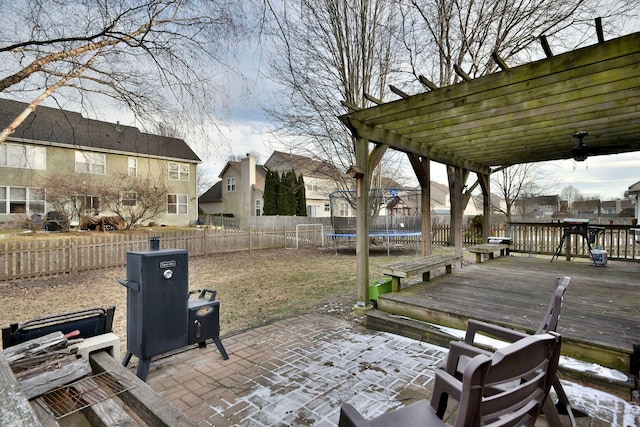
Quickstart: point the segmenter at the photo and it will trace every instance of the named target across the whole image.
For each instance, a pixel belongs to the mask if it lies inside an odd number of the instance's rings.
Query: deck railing
[[[556,221],[544,223],[536,222],[514,222],[507,224],[493,224],[490,235],[495,236],[508,236],[514,238],[510,251],[516,252],[554,256],[560,244],[564,231],[563,224]],[[599,248],[606,250],[609,259],[630,260],[640,260],[640,230],[631,225],[611,224],[596,224],[605,230],[598,234],[596,240],[591,244],[592,249]],[[569,247],[571,257],[589,257],[587,241],[580,235],[572,235],[566,239],[559,256],[565,258]],[[432,243],[439,245],[452,245],[450,226],[446,224],[433,224],[432,229]],[[463,245],[470,245],[482,243],[482,234],[477,228],[469,227],[463,227]]]
[[[555,254],[560,244],[564,231],[563,224],[558,222],[544,223],[513,222],[508,225],[505,234],[511,236],[514,240],[510,251],[526,253],[551,255]],[[640,259],[640,231],[636,235],[634,227],[629,225],[610,224],[596,225],[605,229],[597,235],[595,241],[591,244],[592,248],[601,248],[607,251],[608,259],[635,260]],[[580,235],[567,235],[560,256],[567,256],[567,247],[570,248],[570,257],[589,257],[588,245],[584,237]]]

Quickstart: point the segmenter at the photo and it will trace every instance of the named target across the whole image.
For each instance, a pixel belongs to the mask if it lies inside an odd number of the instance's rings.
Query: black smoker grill
[[[136,375],[145,382],[148,373],[150,361],[152,357],[196,343],[204,348],[207,339],[212,339],[225,360],[229,358],[219,337],[220,327],[219,319],[220,302],[215,300],[216,292],[206,289],[195,298],[190,298],[188,287],[188,254],[186,250],[168,249],[134,252],[127,252],[127,279],[117,281],[127,287],[127,351],[122,365],[127,366],[133,354],[140,359]]]

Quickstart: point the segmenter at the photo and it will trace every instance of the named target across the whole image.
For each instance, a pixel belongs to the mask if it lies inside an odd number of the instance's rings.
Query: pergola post
[[[463,197],[463,188],[466,174],[464,168],[457,166],[447,166],[449,180],[450,198],[451,210],[450,214],[451,222],[451,234],[453,235],[454,245],[454,255],[462,255],[463,239]]]
[[[483,242],[487,242],[491,234],[491,213],[492,209],[491,204],[490,179],[490,175],[478,173],[477,175],[480,186],[482,190],[483,198],[483,228],[482,232]]]
[[[355,309],[366,309],[369,305],[369,230],[370,226],[369,203],[370,178],[369,155],[369,143],[367,139],[361,138],[355,138],[355,156],[358,172],[355,176],[356,182],[356,263],[357,261],[356,276],[357,300]]]
[[[431,218],[431,212],[430,203],[431,199],[430,168],[430,161],[429,157],[422,157],[412,153],[407,153],[415,174],[421,187],[421,204],[420,208],[422,221],[421,222],[421,252],[424,257],[432,254]]]

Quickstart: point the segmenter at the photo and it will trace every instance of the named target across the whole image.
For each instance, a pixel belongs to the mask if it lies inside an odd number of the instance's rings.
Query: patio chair
[[[572,426],[576,426],[575,418],[587,416],[585,412],[572,407],[557,374],[553,383],[553,387],[558,399],[555,407],[550,399],[545,404],[543,412],[551,427],[558,427],[562,425],[559,415],[568,415]],[[474,345],[474,341],[478,333],[509,342],[513,342],[529,335],[528,334],[470,318],[464,340],[467,345]],[[555,289],[544,316],[535,334],[539,334],[556,331],[564,295],[571,281],[571,277],[558,277]],[[457,372],[457,376],[462,373],[469,358],[462,357],[456,366],[450,366],[445,369],[450,373]],[[485,354],[492,354],[486,350]]]
[[[560,336],[554,333],[528,336],[495,352],[490,356],[477,353],[478,349],[461,342],[452,342],[448,358],[457,359],[462,355],[473,356],[466,365],[461,380],[442,369],[437,370],[431,401],[421,400],[368,421],[352,405],[344,404],[341,409],[339,427],[380,427],[445,426],[443,419],[450,396],[459,402],[458,408],[452,426],[457,427],[473,427],[491,423],[492,426],[533,425],[549,392],[557,368],[560,351]]]

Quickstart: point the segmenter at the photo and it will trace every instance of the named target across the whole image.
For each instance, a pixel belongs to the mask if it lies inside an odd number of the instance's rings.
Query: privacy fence
[[[130,251],[149,250],[151,237],[158,237],[161,249],[168,248],[187,249],[190,256],[207,256],[219,253],[279,248],[321,247],[328,245],[326,234],[332,230],[321,224],[298,224],[293,227],[286,227],[271,229],[249,229],[245,230],[214,228],[197,228],[181,231],[156,231],[146,234],[140,232],[92,233],[85,236],[57,234],[48,239],[44,236],[26,236],[19,241],[5,242],[0,241],[0,281],[22,278],[74,273],[93,269],[126,266],[126,253]],[[508,224],[495,224],[490,234],[497,236],[511,236],[513,240],[511,251],[552,256],[559,246],[563,233],[563,225],[558,223],[533,223],[520,222]],[[609,259],[630,260],[640,260],[640,230],[627,225],[602,225],[602,230],[591,246],[606,249]],[[560,256],[566,256],[567,249],[573,257],[588,257],[588,247],[584,237],[574,234],[569,245],[565,244]],[[434,244],[446,246],[452,243],[449,224],[433,224],[431,237]],[[479,230],[472,228],[464,228],[464,245],[470,245],[483,242]],[[406,236],[392,239],[390,243],[414,246],[420,237]]]

